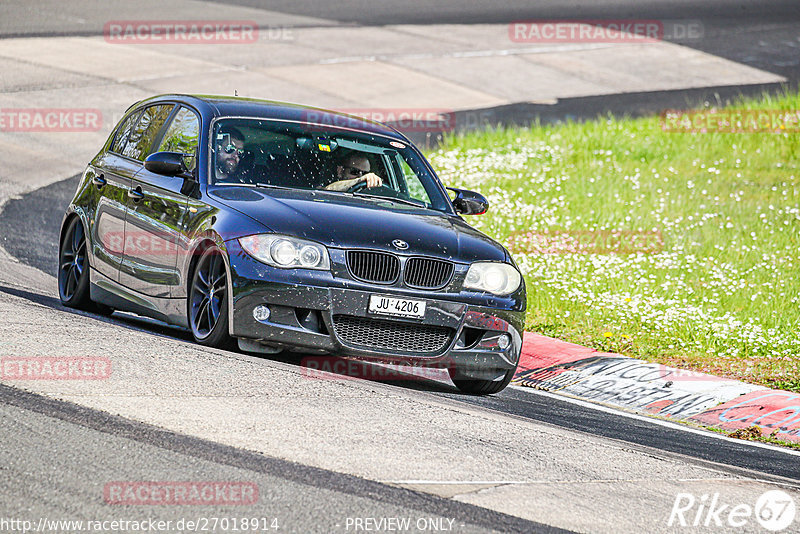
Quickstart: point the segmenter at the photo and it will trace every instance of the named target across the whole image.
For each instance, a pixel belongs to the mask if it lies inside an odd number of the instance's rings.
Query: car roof
[[[161,101],[178,101],[193,107],[206,117],[211,118],[226,116],[267,118],[272,119],[312,123],[366,132],[393,138],[411,143],[405,136],[390,126],[368,119],[331,110],[297,104],[251,98],[209,95],[164,94],[140,101],[134,106]]]

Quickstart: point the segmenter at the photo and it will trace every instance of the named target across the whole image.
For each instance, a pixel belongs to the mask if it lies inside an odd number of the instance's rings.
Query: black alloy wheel
[[[203,345],[226,349],[232,342],[228,334],[228,291],[226,266],[221,252],[217,247],[211,246],[202,253],[192,277],[188,298],[188,319],[195,341]]]
[[[83,226],[79,217],[72,217],[60,245],[59,252],[58,283],[60,300],[64,306],[85,310],[91,308],[91,302],[89,298],[89,266],[87,254],[87,244]]]

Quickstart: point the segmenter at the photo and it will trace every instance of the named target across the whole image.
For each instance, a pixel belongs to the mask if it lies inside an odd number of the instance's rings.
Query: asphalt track
[[[403,2],[360,0],[345,2],[316,2],[312,0],[220,0],[214,3],[260,9],[281,15],[309,17],[334,24],[373,26],[406,24],[431,25],[433,31],[447,31],[440,24],[499,24],[517,21],[556,20],[643,20],[699,22],[703,28],[702,38],[664,38],[670,41],[739,63],[783,76],[787,79],[786,88],[795,89],[800,81],[800,42],[797,37],[800,26],[800,3],[795,0],[707,0],[699,2],[687,0],[547,0],[535,2],[528,0],[503,0],[488,2],[473,0],[438,0],[433,10],[430,2],[415,0]],[[482,124],[527,124],[534,120],[549,122],[586,119],[608,114],[637,117],[660,112],[664,109],[685,109],[708,103],[722,105],[743,96],[783,92],[783,84],[755,85],[745,86],[724,86],[560,99],[555,105],[543,105],[524,102],[478,110],[466,110],[456,114],[456,124],[467,121],[467,117],[479,110]],[[40,0],[44,8],[32,9],[29,3],[0,3],[0,37],[37,37],[101,35],[108,14],[95,8],[93,0],[75,0],[66,5],[56,0]],[[275,24],[291,26],[293,24],[278,20]],[[52,16],[53,9],[59,10],[59,16]]]
[[[450,519],[460,532],[569,532],[564,530],[451,500],[262,455],[196,438],[186,436],[0,384],[0,413],[6,432],[0,458],[6,468],[3,491],[19,497],[18,511],[26,511],[22,518],[46,517],[51,520],[67,517],[111,517],[97,496],[103,494],[102,480],[119,480],[124,474],[135,480],[144,465],[150,480],[181,480],[201,471],[208,480],[250,482],[259,487],[259,501],[247,509],[247,516],[277,519],[279,530],[295,532],[330,532],[347,530],[346,517],[380,516],[432,518],[447,526]],[[135,514],[125,509],[127,520],[177,521],[181,518],[220,517],[235,515],[223,505],[194,507],[189,517],[184,507],[154,506]],[[41,511],[30,509],[42,487],[55,500]],[[81,444],[77,455],[73,444]]]
[[[365,0],[343,3],[284,0],[271,1],[255,0],[219,0],[223,3],[267,9],[284,13],[309,16],[361,25],[414,24],[425,25],[448,24],[487,24],[529,20],[596,20],[625,19],[701,21],[705,35],[699,40],[667,39],[722,57],[783,75],[796,84],[800,71],[800,56],[794,30],[800,22],[800,3],[794,0],[761,1],[757,0],[546,0],[533,2],[529,0],[502,0],[489,2],[456,0],[437,1],[435,11],[431,11],[431,3],[424,0],[396,2]]]
[[[8,511],[24,511],[35,517],[61,511],[64,517],[74,517],[77,510],[104,518],[110,515],[98,496],[98,481],[141,478],[179,480],[205,473],[207,479],[256,481],[266,497],[255,513],[281,517],[287,531],[328,532],[345,529],[330,514],[337,510],[341,516],[401,516],[457,518],[459,531],[478,532],[493,530],[513,532],[558,531],[552,527],[470,505],[182,435],[52,398],[0,385],[0,409],[5,447],[0,450],[0,478]],[[400,2],[361,0],[345,4],[308,1],[219,0],[216,4],[233,4],[355,25],[416,24],[479,24],[541,19],[622,19],[699,20],[706,31],[703,39],[678,43],[788,78],[790,88],[797,87],[800,76],[800,4],[795,0],[758,1],[614,0],[501,0],[494,2],[444,0],[430,13],[430,3],[419,0]],[[388,385],[402,393],[427,396],[455,405],[473,405],[485,410],[618,441],[624,448],[736,475],[798,485],[800,469],[798,454],[693,430],[689,431],[613,410],[605,410],[532,390],[511,387],[492,397],[466,397],[446,383],[402,381]],[[545,122],[610,113],[633,116],[705,102],[723,102],[741,95],[782,90],[776,86],[723,87],[564,99],[554,106],[519,103],[489,110],[488,122],[525,123],[536,117]],[[7,204],[0,216],[2,246],[26,264],[53,275],[57,247],[56,236],[63,211],[75,188],[75,178],[51,185]],[[19,36],[98,35],[104,21],[92,0],[39,0],[46,9],[27,2],[0,3],[0,37]],[[107,320],[123,331],[142,331],[153,335],[189,340],[187,333],[128,315],[116,314]],[[56,297],[0,285],[0,292],[26,299],[51,310],[65,311]],[[178,512],[152,506],[147,515],[173,520]],[[199,514],[219,514],[225,510],[204,507],[193,509]],[[299,365],[299,356],[280,357],[289,364]]]
[[[762,478],[800,481],[800,455],[773,447],[761,447],[742,441],[724,438],[709,432],[690,432],[673,424],[669,425],[613,410],[600,410],[588,405],[543,394],[529,388],[511,387],[494,396],[478,397],[459,394],[451,385],[429,380],[414,382],[406,380],[389,384],[399,388],[410,388],[458,403],[466,403],[497,412],[617,440],[636,446],[682,456],[702,464],[723,465],[733,474],[746,470],[755,472]],[[23,262],[54,276],[58,246],[57,235],[64,209],[71,199],[77,184],[77,176],[49,186],[8,202],[0,216],[0,233],[3,237],[3,247]],[[190,340],[187,333],[147,320],[141,320],[126,314],[116,314],[113,319],[123,328],[145,329],[155,334]],[[1,286],[0,291],[24,297],[55,309],[63,309],[56,297],[47,297]],[[283,362],[299,365],[303,355],[280,356]],[[29,228],[48,229],[30,233]],[[9,398],[6,391],[0,398]]]

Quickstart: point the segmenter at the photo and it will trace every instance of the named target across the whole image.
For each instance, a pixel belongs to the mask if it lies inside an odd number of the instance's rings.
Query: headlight
[[[269,265],[282,268],[300,268],[326,270],[330,269],[330,263],[327,249],[320,244],[292,237],[272,234],[259,234],[239,238],[239,243],[246,252],[256,259]]]
[[[504,263],[484,262],[478,262],[471,265],[468,271],[464,284],[464,288],[489,292],[493,294],[501,296],[508,295],[516,291],[520,287],[521,281],[521,275],[513,266]]]

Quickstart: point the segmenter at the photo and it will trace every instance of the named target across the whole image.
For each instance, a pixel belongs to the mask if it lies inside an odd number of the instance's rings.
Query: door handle
[[[133,199],[134,202],[138,202],[144,198],[144,195],[140,186],[138,186],[134,189],[129,189],[127,194],[129,198]]]
[[[104,174],[100,174],[92,177],[92,183],[98,187],[98,189],[100,189],[108,183],[104,177]]]

